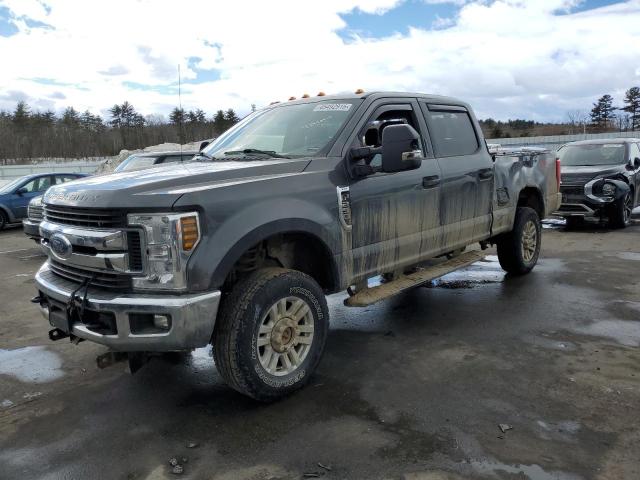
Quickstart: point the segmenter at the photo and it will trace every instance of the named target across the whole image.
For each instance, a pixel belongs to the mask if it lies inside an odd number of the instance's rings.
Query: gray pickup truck
[[[306,383],[320,360],[330,324],[325,295],[348,289],[347,305],[365,305],[414,286],[443,273],[478,259],[478,250],[459,253],[470,244],[496,244],[500,263],[507,272],[516,275],[529,272],[537,262],[541,241],[540,219],[559,208],[559,167],[554,156],[544,149],[489,152],[470,106],[450,97],[387,92],[307,98],[273,105],[253,113],[210,144],[193,161],[164,168],[95,177],[51,188],[44,197],[44,219],[39,229],[48,259],[36,275],[38,294],[34,299],[51,325],[50,339],[91,340],[134,358],[159,352],[187,350],[212,344],[216,368],[233,389],[264,402],[281,397]],[[370,289],[366,280],[382,275],[385,283]],[[417,268],[431,261],[435,267]]]

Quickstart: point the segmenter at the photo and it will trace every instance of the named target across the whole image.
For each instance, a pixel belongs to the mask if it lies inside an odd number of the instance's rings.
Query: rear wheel
[[[0,211],[0,230],[4,229],[8,221],[6,214],[1,209]]]
[[[501,236],[497,242],[497,249],[499,261],[502,268],[509,273],[516,275],[522,275],[531,271],[536,264],[539,256],[541,241],[541,227],[540,220],[536,211],[528,207],[519,207],[516,211],[516,216],[513,230],[510,232]]]
[[[624,228],[630,224],[633,208],[633,192],[629,191],[620,201],[613,211],[610,217],[610,225],[615,228]]]
[[[327,336],[329,315],[323,291],[311,277],[301,272],[279,268],[269,268],[256,271],[235,286],[230,295],[223,301],[213,340],[215,363],[224,380],[237,391],[260,401],[272,401],[288,394],[303,386],[309,379],[319,362]]]

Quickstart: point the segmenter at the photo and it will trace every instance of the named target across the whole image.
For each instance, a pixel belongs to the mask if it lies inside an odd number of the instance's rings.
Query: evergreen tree
[[[632,131],[640,130],[640,87],[633,87],[626,91],[624,99],[625,106],[620,109],[629,114],[629,121],[630,127]]]
[[[599,98],[597,102],[593,104],[593,107],[591,111],[591,120],[593,125],[600,129],[606,129],[614,117],[614,112],[616,109],[613,105],[613,100],[612,95],[606,94]]]
[[[17,104],[12,117],[13,122],[17,127],[21,128],[26,127],[29,122],[31,115],[30,109],[25,101],[19,101]]]
[[[213,125],[214,131],[218,134],[222,134],[227,128],[226,123],[225,112],[222,110],[218,110],[215,115],[213,119]]]

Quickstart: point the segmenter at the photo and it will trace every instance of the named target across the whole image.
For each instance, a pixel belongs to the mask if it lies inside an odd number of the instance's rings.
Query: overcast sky
[[[384,90],[415,91],[456,96],[471,102],[479,117],[563,120],[568,110],[588,110],[599,95],[610,93],[620,104],[624,90],[640,83],[640,0],[353,0],[293,1],[99,0],[0,0],[0,109],[13,109],[17,100],[25,100],[35,109],[60,110],[69,105],[103,115],[110,106],[128,99],[142,114],[167,113],[177,104],[177,66],[181,64],[183,108],[202,108],[208,113],[229,107],[245,114],[253,103],[259,106],[305,93]]]

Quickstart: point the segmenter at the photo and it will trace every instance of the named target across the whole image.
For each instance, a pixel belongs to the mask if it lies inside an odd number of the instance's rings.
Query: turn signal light
[[[199,233],[197,217],[193,216],[186,217],[182,217],[180,220],[181,231],[182,245],[182,250],[188,251],[192,250],[199,238]]]

